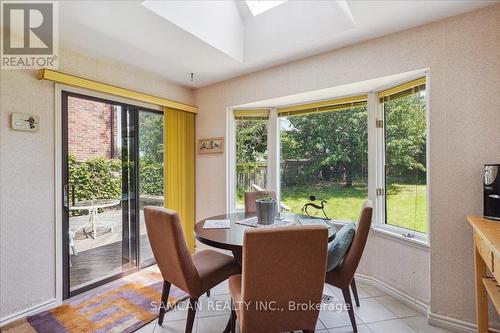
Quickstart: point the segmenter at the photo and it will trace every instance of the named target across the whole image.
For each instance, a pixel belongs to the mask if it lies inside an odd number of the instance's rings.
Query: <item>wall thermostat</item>
[[[17,113],[12,113],[11,120],[12,128],[15,130],[35,132],[39,129],[39,117],[31,114]]]

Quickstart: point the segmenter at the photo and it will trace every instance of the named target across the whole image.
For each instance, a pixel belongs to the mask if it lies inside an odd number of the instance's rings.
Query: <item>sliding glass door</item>
[[[143,206],[164,206],[164,150],[163,115],[162,113],[143,110],[138,110],[138,123],[139,137],[138,145],[139,157],[139,198],[140,220],[140,226],[139,230],[140,238],[139,259],[142,266],[150,264],[154,261],[148,238],[144,219]]]
[[[163,205],[163,117],[162,113],[122,103],[67,92],[63,92],[62,99],[63,149],[62,163],[63,205],[63,232],[64,294],[66,298],[99,285],[150,264],[154,263],[145,228],[142,210],[144,205]]]

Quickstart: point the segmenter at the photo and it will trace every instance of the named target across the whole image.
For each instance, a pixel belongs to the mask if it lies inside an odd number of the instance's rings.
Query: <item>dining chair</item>
[[[350,284],[356,300],[356,304],[359,306],[356,287],[354,280],[354,275],[361,259],[368,236],[371,224],[372,217],[373,205],[370,200],[366,200],[362,207],[358,225],[351,245],[343,261],[339,267],[326,273],[325,282],[342,290],[343,295],[345,302],[348,307],[348,312],[353,330],[355,332],[357,332],[357,328],[352,301],[349,289]]]
[[[174,211],[162,207],[148,206],[144,208],[145,222],[149,239],[154,257],[164,280],[159,313],[158,324],[162,325],[167,305],[170,288],[172,284],[189,294],[190,297],[185,332],[191,332],[196,312],[199,297],[226,279],[231,275],[240,273],[240,267],[233,257],[211,250],[203,250],[191,255],[188,249],[178,214]]]
[[[238,318],[241,333],[252,332],[281,332],[299,330],[306,332],[313,332],[318,318],[324,285],[328,238],[327,228],[322,226],[285,227],[250,229],[245,232],[243,243],[242,274],[234,275],[229,278],[229,286],[233,307],[229,323],[225,331],[235,332],[236,320]],[[303,309],[298,306],[305,304],[312,305]]]
[[[270,197],[274,199],[276,199],[276,193],[275,191],[267,190],[260,190],[262,191],[258,191],[246,192],[244,194],[244,198],[245,212],[248,213],[255,213],[256,211],[256,205],[255,201],[260,198],[265,198]]]

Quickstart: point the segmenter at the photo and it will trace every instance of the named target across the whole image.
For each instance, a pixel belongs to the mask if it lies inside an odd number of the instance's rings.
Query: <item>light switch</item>
[[[11,120],[12,128],[15,130],[35,132],[39,129],[39,117],[31,114],[17,113],[12,113]]]

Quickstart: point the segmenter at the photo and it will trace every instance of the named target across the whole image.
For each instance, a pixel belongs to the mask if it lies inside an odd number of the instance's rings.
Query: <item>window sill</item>
[[[372,230],[379,235],[399,242],[403,244],[410,245],[424,249],[429,250],[430,246],[427,235],[426,237],[421,237],[409,238],[402,235],[402,232],[398,232],[393,230],[389,230],[381,226],[372,226]]]

